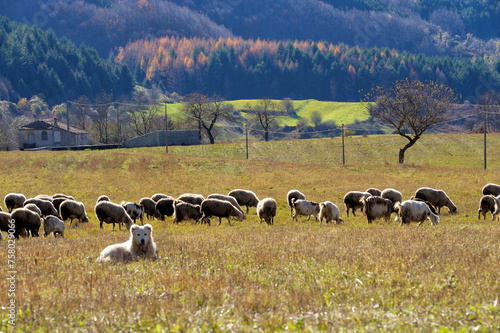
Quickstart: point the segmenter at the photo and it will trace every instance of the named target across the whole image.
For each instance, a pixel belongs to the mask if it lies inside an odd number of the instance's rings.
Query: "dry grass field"
[[[0,198],[11,192],[23,192],[27,197],[64,192],[85,203],[90,222],[74,228],[66,224],[65,239],[46,237],[20,239],[16,244],[15,327],[8,324],[7,233],[0,245],[1,294],[0,331],[29,332],[273,332],[278,331],[393,332],[397,331],[448,332],[491,332],[500,330],[500,221],[478,220],[477,212],[482,186],[489,182],[500,183],[500,160],[492,153],[500,150],[500,135],[488,135],[488,170],[483,170],[482,135],[427,135],[407,152],[407,164],[397,165],[397,152],[403,141],[396,136],[346,137],[346,166],[342,165],[341,138],[316,140],[252,142],[249,149],[250,160],[245,160],[245,143],[190,147],[170,147],[168,155],[163,148],[72,152],[0,152]],[[103,247],[129,239],[127,230],[114,231],[107,223],[101,231],[93,209],[98,196],[106,193],[114,202],[133,201],[160,192],[174,196],[187,192],[204,194],[226,193],[235,188],[252,189],[260,198],[273,197],[278,201],[278,212],[274,225],[260,224],[253,207],[244,222],[198,225],[189,222],[173,225],[170,217],[165,222],[152,220],[160,260],[114,264],[95,262]],[[458,208],[458,214],[452,216],[444,208],[439,225],[399,227],[395,222],[376,221],[369,226],[363,213],[348,217],[341,199],[348,190],[364,190],[369,187],[399,189],[407,199],[422,185],[445,190]],[[341,225],[322,224],[312,219],[292,223],[285,193],[296,187],[312,201],[332,201],[339,207],[345,223]]]

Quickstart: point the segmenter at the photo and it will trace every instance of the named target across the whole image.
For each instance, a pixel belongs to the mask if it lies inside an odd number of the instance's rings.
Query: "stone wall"
[[[165,146],[165,131],[157,131],[122,142],[122,147],[128,148],[143,147]],[[199,139],[199,134],[198,130],[187,130],[183,131],[168,131],[168,146],[192,145],[196,145],[200,144]]]

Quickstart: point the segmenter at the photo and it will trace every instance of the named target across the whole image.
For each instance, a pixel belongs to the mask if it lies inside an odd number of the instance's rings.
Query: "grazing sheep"
[[[106,201],[111,202],[111,201],[109,197],[105,195],[100,195],[102,196],[99,196],[96,202],[97,203],[101,202],[102,201]]]
[[[14,236],[18,239],[22,229],[26,229],[28,237],[31,234],[32,237],[39,237],[39,231],[42,221],[41,217],[36,213],[30,210],[23,208],[16,208],[11,214],[11,219],[15,221],[15,229]]]
[[[292,199],[292,205],[294,209],[294,213],[292,218],[292,222],[293,221],[297,220],[298,216],[308,216],[307,220],[309,221],[311,215],[313,215],[317,221],[317,217],[320,211],[320,208],[318,203],[302,199]]]
[[[154,194],[151,198],[153,201],[157,202],[161,199],[166,198],[170,198],[174,199],[173,197],[160,193],[156,193],[158,194]]]
[[[42,215],[42,213],[40,209],[35,204],[31,203],[24,205],[24,208],[28,209],[36,213],[41,217]]]
[[[144,214],[146,215],[147,220],[150,220],[150,218],[154,218],[156,214],[156,210],[155,209],[156,203],[151,199],[147,197],[143,197],[145,198],[141,198],[139,202],[139,205],[143,206],[144,210]]]
[[[402,202],[403,200],[403,198],[401,192],[391,188],[387,188],[382,191],[380,197],[387,199],[389,199],[393,204],[393,205],[397,202]]]
[[[59,211],[60,206],[63,202],[67,200],[74,201],[74,200],[62,197],[58,197],[53,199],[52,203],[56,209],[57,210]]]
[[[38,199],[46,201],[52,202],[53,198],[51,196],[43,194],[41,194],[34,197],[37,199]]]
[[[361,201],[363,204],[365,213],[367,217],[368,223],[372,223],[374,219],[383,218],[387,221],[389,220],[394,208],[393,209],[393,204],[391,200],[376,196],[371,196],[369,197],[361,197]]]
[[[97,203],[94,209],[97,217],[100,222],[100,228],[103,229],[103,223],[113,223],[113,232],[115,228],[115,223],[118,223],[120,231],[121,229],[121,223],[124,223],[129,230],[132,225],[132,220],[125,210],[121,205],[115,204],[111,202],[106,201],[102,201]]]
[[[26,198],[23,194],[19,193],[10,193],[5,196],[4,201],[8,211],[10,214],[14,209],[18,208],[22,208],[26,199]]]
[[[482,189],[482,194],[485,195],[491,195],[496,196],[500,195],[500,185],[495,184],[491,183],[487,183]]]
[[[304,194],[297,190],[290,190],[287,194],[287,202],[290,208],[291,215],[290,215],[292,218],[293,214],[293,209],[292,200],[295,199],[295,200],[300,199],[304,200],[306,199]]]
[[[71,200],[76,201],[74,197],[72,196],[67,195],[62,193],[59,193],[52,195],[52,198],[53,200],[57,198],[63,198]]]
[[[122,201],[121,205],[124,207],[127,213],[133,221],[135,225],[136,219],[139,218],[141,222],[141,225],[143,225],[143,221],[144,207],[140,205],[136,204],[132,202],[128,202]]]
[[[427,203],[423,201],[415,200],[406,200],[395,204],[397,210],[401,227],[404,224],[408,224],[413,221],[420,222],[419,227],[426,219],[430,219],[432,225],[437,225],[439,222],[439,216],[433,213]]]
[[[327,223],[331,223],[330,222],[335,220],[337,224],[343,223],[344,222],[340,217],[340,212],[337,206],[331,202],[330,201],[327,201],[320,203],[320,209],[319,216],[320,222],[321,224],[324,218],[326,222]]]
[[[159,217],[160,216],[161,220],[165,220],[164,215],[169,216],[169,217],[173,215],[175,211],[175,207],[174,206],[176,201],[175,199],[171,197],[166,197],[168,198],[163,198],[159,200],[156,203],[155,210]]]
[[[176,201],[175,206],[173,217],[173,223],[178,224],[179,222],[186,221],[191,219],[198,223],[200,220],[202,215],[201,210],[201,206],[197,204],[192,204],[188,202],[180,201]]]
[[[492,219],[493,221],[496,220],[497,216],[500,212],[500,195],[493,198],[495,202],[494,209],[495,207],[495,209],[492,215]]]
[[[78,220],[75,226],[77,226],[79,221],[81,223],[90,222],[86,214],[85,207],[83,203],[70,200],[65,200],[60,206],[60,215],[62,220],[65,221],[69,218],[70,219],[70,228],[72,223],[73,219],[78,219]]]
[[[378,189],[374,188],[368,188],[365,192],[369,193],[373,196],[381,196],[382,192]]]
[[[46,200],[38,198],[29,198],[31,199],[27,199],[24,203],[25,207],[28,204],[32,203],[36,205],[41,211],[42,212],[42,216],[46,216],[50,215],[59,216],[58,212],[55,208],[51,201]]]
[[[438,209],[438,214],[440,214],[440,208],[444,206],[448,208],[450,213],[455,213],[458,209],[444,191],[440,190],[433,189],[428,187],[423,187],[418,189],[415,193],[415,198],[421,199],[429,202]]]
[[[257,214],[261,224],[263,220],[269,225],[274,224],[274,217],[276,216],[277,210],[277,202],[272,198],[265,198],[261,200],[260,200],[257,206]]]
[[[180,195],[177,199],[177,201],[181,201],[193,204],[194,205],[201,205],[201,202],[205,199],[202,195],[198,194],[187,193]]]
[[[493,220],[495,220],[494,216],[493,215],[495,211],[495,201],[494,196],[490,195],[484,195],[480,200],[479,205],[478,214],[478,218],[479,220],[482,213],[483,217],[483,220],[485,220],[485,217],[488,211],[492,213]]]
[[[230,217],[233,216],[242,221],[244,218],[244,214],[237,208],[227,201],[216,199],[205,199],[201,205],[201,211],[202,215],[201,219],[202,223],[207,223],[210,225],[209,217],[215,216],[219,218],[219,224],[220,226],[223,217],[227,218],[229,224],[230,226]]]
[[[11,215],[12,214],[1,211],[3,212],[0,212],[0,231],[3,231],[8,232],[10,228],[9,227],[10,222],[11,218]]]
[[[237,201],[233,196],[229,196],[221,194],[211,194],[206,198],[210,198],[228,201],[232,204],[242,212],[244,213],[243,209],[240,206]]]
[[[343,200],[346,207],[347,216],[349,217],[349,211],[351,208],[353,216],[356,216],[355,212],[359,207],[363,212],[363,205],[361,201],[362,196],[363,197],[367,197],[366,198],[371,196],[371,194],[367,192],[354,191],[350,191],[345,194],[345,195]]]
[[[240,206],[246,206],[246,212],[248,215],[249,209],[249,207],[255,207],[258,205],[259,201],[258,197],[256,196],[254,192],[247,190],[240,189],[236,189],[229,192],[228,195],[234,197],[237,201]]]
[[[130,237],[127,242],[111,245],[105,248],[101,253],[98,260],[104,262],[108,261],[119,262],[124,262],[139,259],[139,258],[156,260],[158,258],[157,254],[156,245],[153,238],[153,227],[149,224],[142,226],[135,224],[130,227]]]
[[[59,235],[64,238],[64,234],[65,226],[64,222],[55,216],[51,215],[48,215],[44,220],[44,235],[45,237],[49,235],[51,233],[53,233],[55,238],[58,234]]]

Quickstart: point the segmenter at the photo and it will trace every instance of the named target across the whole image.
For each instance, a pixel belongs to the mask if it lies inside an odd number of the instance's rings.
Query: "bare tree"
[[[99,134],[99,142],[108,144],[108,135],[109,119],[112,107],[112,93],[103,92],[97,96],[96,101],[97,106],[96,107],[96,113],[94,116],[94,122],[96,123]]]
[[[451,114],[452,105],[456,100],[453,90],[441,83],[437,82],[431,82],[425,83],[417,80],[413,81],[407,79],[402,81],[396,81],[391,88],[379,87],[373,88],[371,92],[365,97],[366,101],[374,101],[374,103],[367,103],[366,107],[372,117],[385,121],[395,128],[398,134],[407,139],[408,143],[399,151],[399,163],[403,164],[406,150],[415,144],[420,138],[426,130],[433,126],[448,121]]]
[[[75,115],[77,124],[80,128],[84,130],[86,129],[86,125],[87,119],[90,114],[91,110],[90,101],[87,97],[88,96],[81,95],[71,106],[71,114]]]
[[[183,99],[183,108],[185,112],[195,119],[198,124],[199,136],[201,142],[201,130],[204,129],[209,139],[210,144],[214,144],[215,142],[213,131],[215,125],[220,119],[229,117],[229,109],[224,102],[224,100],[218,96],[210,97],[200,94],[188,94]]]
[[[493,91],[489,91],[480,96],[479,102],[480,105],[479,110],[479,114],[483,121],[483,124],[486,124],[486,128],[482,130],[484,130],[493,132],[498,132],[500,129],[500,94]]]
[[[155,116],[160,112],[156,100],[151,99],[145,94],[141,94],[134,96],[132,101],[133,105],[129,111],[129,117],[132,124],[137,135],[143,135],[149,133],[153,131],[154,125]]]
[[[280,116],[282,112],[278,111],[280,108],[271,99],[267,98],[263,98],[259,100],[258,106],[252,107],[248,106],[250,112],[254,114],[255,120],[257,126],[262,128],[264,135],[265,141],[269,141],[269,133],[272,128],[278,124],[277,117]]]

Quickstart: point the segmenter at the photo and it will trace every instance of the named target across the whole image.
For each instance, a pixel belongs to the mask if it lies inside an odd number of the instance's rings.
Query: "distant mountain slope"
[[[81,95],[85,95],[92,99],[103,91],[112,91],[117,96],[130,93],[134,84],[134,79],[126,66],[115,64],[100,58],[95,50],[84,46],[76,47],[74,43],[66,39],[58,39],[52,31],[43,32],[39,27],[29,27],[23,24],[10,21],[4,17],[0,17],[0,100],[17,102],[20,97],[30,97],[37,94],[42,94],[45,100],[50,104],[61,103],[68,99],[75,99]]]
[[[474,61],[443,56],[428,57],[386,48],[362,48],[324,42],[290,41],[283,42],[256,40],[245,40],[241,38],[193,39],[164,37],[159,39],[140,40],[129,44],[116,56],[116,61],[135,69],[136,79],[140,82],[145,79],[164,88],[168,91],[176,91],[182,95],[194,92],[220,95],[228,99],[257,98],[267,97],[274,98],[310,99],[344,101],[358,101],[375,85],[383,85],[408,77],[412,79],[441,81],[450,86],[465,100],[485,87],[483,82],[500,82],[499,67],[491,70],[484,60],[479,58]]]

